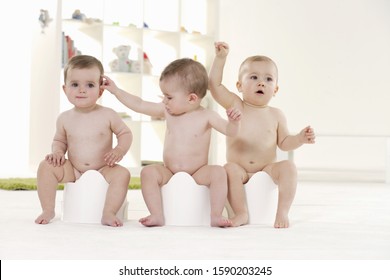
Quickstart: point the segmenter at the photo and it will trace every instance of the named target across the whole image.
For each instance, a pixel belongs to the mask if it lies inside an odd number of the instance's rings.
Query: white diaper
[[[66,222],[79,223],[101,223],[101,219],[103,211],[107,190],[109,185],[101,173],[95,170],[88,170],[74,183],[66,183],[64,187],[62,209],[62,220]],[[128,204],[126,199],[116,216],[123,221],[127,220]]]
[[[186,226],[202,226],[200,225],[209,226],[210,224],[210,199],[209,188],[205,186],[196,183],[192,176],[184,172],[178,172],[172,176],[168,183],[161,188],[163,208],[163,211],[165,219],[165,225]]]

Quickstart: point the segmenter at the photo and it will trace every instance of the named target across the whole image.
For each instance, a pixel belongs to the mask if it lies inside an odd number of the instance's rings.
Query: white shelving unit
[[[74,46],[83,54],[93,55],[102,61],[106,74],[112,78],[121,88],[146,100],[159,101],[161,94],[158,84],[159,75],[166,65],[177,58],[188,57],[198,60],[208,69],[211,64],[214,52],[213,47],[215,35],[217,1],[209,0],[96,0],[92,6],[89,0],[68,0],[62,2],[62,29],[65,35],[69,36],[74,42]],[[110,107],[118,112],[130,116],[124,119],[133,132],[134,138],[131,149],[121,163],[130,168],[140,168],[145,161],[162,161],[163,138],[165,131],[165,125],[163,121],[152,120],[147,116],[138,114],[130,110],[105,91],[100,101],[102,105]],[[111,72],[110,62],[117,58],[112,49],[121,45],[131,45],[129,59],[140,62],[140,72]],[[84,20],[78,20],[72,19],[72,14],[76,9],[86,16]],[[152,66],[149,72],[144,64],[144,52],[147,56]],[[69,103],[62,94],[61,110],[66,110]]]

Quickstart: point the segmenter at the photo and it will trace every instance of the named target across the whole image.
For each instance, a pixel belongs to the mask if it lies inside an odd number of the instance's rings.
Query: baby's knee
[[[158,172],[156,168],[152,165],[147,166],[143,167],[140,173],[140,177],[143,178],[148,178],[157,176]]]
[[[38,171],[41,170],[46,170],[54,166],[47,161],[46,160],[42,160],[39,165],[38,167]]]
[[[39,165],[38,167],[38,171],[37,171],[39,175],[48,174],[56,174],[57,178],[59,176],[64,176],[62,170],[63,166],[55,166],[51,163],[50,163],[46,160],[42,160]],[[61,175],[60,174],[61,172]]]
[[[221,166],[217,165],[214,165],[211,172],[212,177],[219,181],[223,180],[227,180],[227,172],[225,168]]]
[[[290,160],[285,160],[281,162],[282,168],[286,170],[288,172],[292,173],[296,173],[297,171],[296,166],[294,162]]]
[[[231,173],[237,173],[241,171],[242,169],[238,164],[234,163],[226,163],[224,166],[224,168],[228,174]]]
[[[126,168],[122,166],[117,166],[119,167],[118,170],[118,174],[122,179],[123,177],[123,180],[129,181],[131,177],[130,171]]]
[[[128,169],[120,165],[117,165],[113,168],[106,168],[101,171],[101,172],[105,179],[109,184],[113,183],[124,184],[122,185],[127,185],[130,180],[130,173]]]

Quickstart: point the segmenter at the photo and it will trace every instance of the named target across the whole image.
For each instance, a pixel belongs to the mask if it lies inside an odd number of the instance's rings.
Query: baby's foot
[[[115,214],[111,213],[103,213],[102,220],[101,218],[101,223],[104,225],[106,225],[114,227],[119,227],[123,226],[123,222],[117,217],[116,216]]]
[[[232,226],[235,227],[241,226],[247,224],[248,222],[248,214],[246,213],[242,214],[239,214],[235,216],[231,219],[232,222]]]
[[[43,211],[41,215],[40,215],[36,218],[35,223],[40,224],[48,224],[55,216],[55,212],[53,211]]]
[[[211,221],[210,225],[213,227],[229,227],[233,226],[232,223],[232,221],[222,216],[211,216]]]
[[[164,219],[163,217],[159,217],[154,215],[149,215],[149,216],[139,219],[139,222],[143,225],[148,227],[157,226],[163,226],[164,224]]]
[[[289,226],[289,219],[287,214],[285,215],[281,214],[277,214],[276,217],[274,225],[275,228],[288,228]]]

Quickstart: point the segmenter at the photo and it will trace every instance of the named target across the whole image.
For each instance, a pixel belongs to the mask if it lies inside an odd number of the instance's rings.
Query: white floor
[[[36,225],[33,221],[40,212],[39,202],[35,191],[0,191],[0,260],[32,260],[36,259],[67,260],[130,260],[178,260],[253,260],[257,259],[280,260],[390,260],[390,186],[383,183],[311,182],[300,182],[295,200],[290,213],[291,227],[287,229],[275,229],[271,226],[247,226],[226,229],[205,227],[175,227],[171,226],[151,228],[142,227],[136,220],[148,213],[139,191],[128,191],[129,207],[129,219],[122,228],[113,228],[96,224],[70,224],[61,222],[59,210],[56,218],[48,225]],[[57,202],[61,201],[62,191],[57,193]]]

